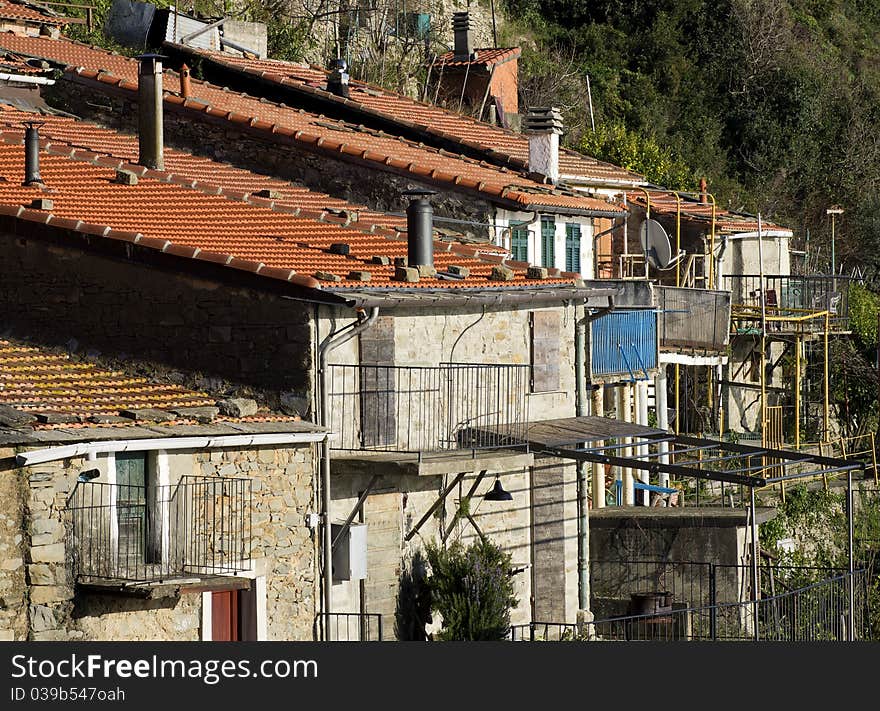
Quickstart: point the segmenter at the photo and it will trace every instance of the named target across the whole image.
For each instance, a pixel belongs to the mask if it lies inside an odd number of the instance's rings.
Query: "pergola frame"
[[[849,640],[854,638],[853,472],[866,469],[864,462],[811,454],[806,452],[783,450],[685,435],[676,435],[656,429],[596,416],[586,416],[530,423],[524,446],[531,452],[581,462],[604,464],[677,477],[737,484],[748,487],[750,503],[752,602],[754,614],[754,638],[759,639],[757,616],[758,555],[755,490],[774,483],[781,483],[845,472],[847,477],[848,585],[850,612],[848,623]],[[695,452],[717,455],[695,460],[691,458]],[[642,453],[625,456],[617,454],[622,448]],[[675,461],[677,456],[690,455],[684,463]],[[795,472],[787,469],[796,466]]]

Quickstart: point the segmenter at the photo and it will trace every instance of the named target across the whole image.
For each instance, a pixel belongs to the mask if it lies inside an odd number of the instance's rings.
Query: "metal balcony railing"
[[[824,329],[824,318],[810,318],[814,314],[828,312],[829,327],[836,331],[848,331],[848,296],[851,277],[824,275],[801,276],[789,275],[765,275],[762,280],[761,275],[725,275],[724,287],[731,292],[733,318],[745,318],[753,320],[760,318],[762,290],[766,315],[772,322],[772,330],[786,330],[785,321],[799,324],[798,330],[820,331]]]
[[[332,431],[336,434],[334,448],[342,450],[368,450],[410,452],[427,452],[457,449],[477,449],[501,447],[522,442],[526,437],[528,422],[528,392],[530,369],[527,365],[505,365],[448,363],[437,366],[329,365],[327,376],[328,397]]]
[[[182,577],[231,573],[249,569],[251,553],[251,483],[249,479],[185,476],[177,485],[144,487],[92,482],[78,482],[68,502],[72,525],[69,532],[69,547],[75,579],[81,582],[104,580],[152,582]]]
[[[356,642],[361,641],[384,641],[382,614],[376,613],[321,613],[316,618],[316,627],[318,627],[320,638],[324,641]],[[323,631],[319,630],[323,624]]]
[[[656,301],[658,308],[658,331],[660,348],[685,348],[697,351],[723,351],[729,342],[731,307],[731,292],[659,286],[655,288]]]

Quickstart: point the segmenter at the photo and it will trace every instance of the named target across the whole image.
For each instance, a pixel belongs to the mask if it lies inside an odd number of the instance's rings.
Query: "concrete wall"
[[[626,613],[631,592],[673,592],[675,602],[698,606],[708,604],[709,563],[715,564],[717,579],[716,599],[720,604],[749,600],[748,587],[748,551],[747,511],[741,510],[661,509],[622,507],[609,507],[590,511],[590,540],[591,582],[597,619]],[[676,566],[660,566],[649,564],[660,561],[677,561]],[[668,571],[658,577],[657,570]]]
[[[0,547],[18,538],[25,542],[17,559],[13,550],[2,548],[0,587],[13,590],[4,597],[4,609],[0,609],[0,634],[8,638],[42,640],[195,640],[203,638],[202,596],[196,592],[183,592],[177,596],[145,599],[88,591],[74,584],[72,561],[76,549],[68,535],[74,518],[68,502],[82,470],[98,467],[100,474],[95,483],[115,481],[113,457],[100,454],[96,461],[74,458],[2,472],[0,484],[5,494],[11,482],[22,482],[24,502],[13,493],[0,499]],[[313,445],[282,448],[225,449],[158,454],[167,466],[168,483],[173,486],[184,476],[247,478],[252,482],[252,526],[250,570],[243,577],[264,577],[266,585],[265,612],[267,638],[279,640],[312,640],[316,606],[316,545],[312,531],[305,526],[305,514],[316,509],[312,485],[314,473]]]
[[[307,400],[311,392],[310,307],[300,302],[179,273],[161,272],[154,268],[26,238],[21,234],[0,234],[0,322],[9,333],[51,344],[78,343],[83,351],[96,350],[108,356],[124,356],[272,391],[290,391]]]

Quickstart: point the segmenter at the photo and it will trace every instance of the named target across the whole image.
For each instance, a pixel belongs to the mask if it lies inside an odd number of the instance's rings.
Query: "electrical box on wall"
[[[333,566],[332,576],[334,582],[341,581],[365,579],[367,574],[367,524],[352,524],[334,547],[332,556]],[[334,541],[344,526],[340,524],[331,524],[331,534]]]

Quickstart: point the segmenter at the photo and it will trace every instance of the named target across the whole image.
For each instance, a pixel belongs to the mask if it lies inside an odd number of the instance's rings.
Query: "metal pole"
[[[760,635],[758,625],[758,568],[757,559],[758,553],[757,530],[756,515],[755,492],[754,486],[750,486],[751,533],[752,555],[751,565],[753,616],[753,635],[755,641],[759,641]]]
[[[836,263],[835,240],[835,216],[836,215],[832,214],[831,247],[831,265],[832,275],[836,275]]]
[[[605,474],[604,465],[600,463],[593,463],[592,468],[592,482],[593,504],[594,508],[601,508],[605,507],[605,499],[606,495],[605,482]],[[604,417],[604,386],[601,383],[594,388],[592,395],[592,416]],[[604,444],[604,441],[598,444]]]
[[[760,375],[761,391],[761,401],[760,422],[762,438],[762,446],[767,447],[766,427],[767,423],[766,418],[767,397],[766,388],[766,292],[764,277],[763,247],[762,236],[762,219],[759,212],[757,233],[759,257],[759,282],[761,317],[761,371]]]
[[[586,461],[578,461],[577,466],[577,480],[576,487],[578,518],[577,530],[578,538],[578,555],[577,559],[578,577],[578,610],[585,610],[589,609],[589,586],[588,555],[589,539],[587,465]],[[582,306],[576,310],[575,339],[576,415],[580,417],[588,414],[586,383],[586,320],[585,307]]]
[[[848,548],[848,565],[849,569],[848,584],[849,609],[848,630],[848,635],[849,641],[855,641],[855,623],[854,619],[855,611],[854,582],[854,543],[853,539],[854,533],[854,502],[852,480],[852,470],[847,471],[847,500]]]
[[[591,130],[595,133],[595,127],[593,107],[592,101],[590,79],[589,75],[587,73],[586,78],[586,85],[588,97],[589,110],[590,112]]]
[[[829,391],[830,387],[829,360],[829,314],[826,310],[825,318],[824,341],[824,381],[823,404],[823,429],[824,427],[823,441],[830,441],[830,434],[829,430],[830,422],[830,395]]]

